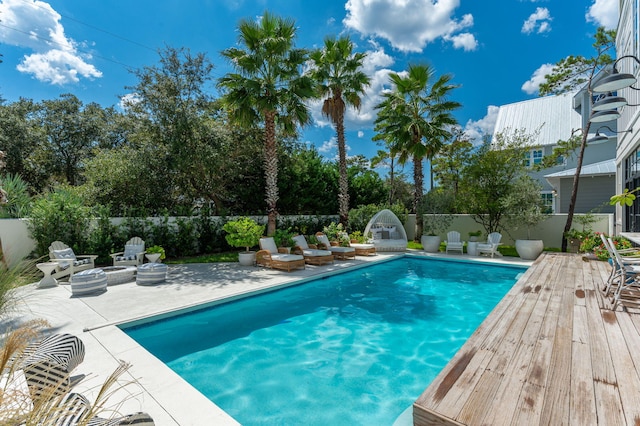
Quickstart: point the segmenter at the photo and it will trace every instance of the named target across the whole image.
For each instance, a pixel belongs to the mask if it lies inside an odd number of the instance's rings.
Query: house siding
[[[578,194],[574,213],[586,213],[590,212],[605,213],[613,213],[615,208],[602,200],[608,200],[614,194],[615,188],[615,176],[605,176],[581,177],[578,189]],[[573,179],[562,179],[560,182],[560,192],[564,195],[561,199],[559,205],[556,205],[556,213],[564,213],[568,212],[573,183]]]

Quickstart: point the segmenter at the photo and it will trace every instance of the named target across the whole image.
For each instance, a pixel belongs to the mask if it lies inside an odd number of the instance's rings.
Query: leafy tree
[[[265,196],[268,218],[267,235],[273,235],[276,227],[278,193],[278,163],[276,126],[286,135],[295,133],[297,125],[306,125],[310,120],[309,110],[303,101],[314,97],[314,88],[312,79],[301,74],[301,68],[307,59],[307,52],[294,46],[296,28],[293,20],[281,18],[266,12],[259,21],[242,20],[238,26],[240,47],[234,47],[224,50],[222,54],[237,72],[225,74],[217,84],[224,94],[222,99],[233,121],[249,127],[259,123],[264,123],[264,154]]]
[[[445,140],[451,136],[448,129],[457,123],[451,112],[460,106],[458,102],[446,100],[450,93],[456,86],[449,83],[452,77],[448,75],[444,75],[434,81],[435,71],[427,65],[410,65],[407,75],[391,73],[390,78],[393,85],[393,90],[384,94],[384,100],[375,107],[379,110],[375,128],[379,133],[374,139],[390,141],[392,153],[398,153],[401,165],[411,159],[413,163],[414,195],[412,210],[416,214],[423,194],[423,160],[433,158],[441,148]],[[416,215],[416,236],[422,235],[422,215]]]
[[[593,92],[591,88],[591,83],[596,75],[613,60],[608,52],[615,48],[615,42],[616,34],[615,30],[606,30],[601,26],[596,32],[593,47],[596,53],[591,57],[577,56],[571,55],[562,59],[555,64],[551,72],[545,76],[545,82],[540,85],[539,92],[540,96],[551,94],[558,94],[573,90],[582,86],[586,89],[588,102],[593,102]],[[573,137],[564,145],[560,144],[561,151],[554,150],[552,161],[560,154],[566,154],[577,147],[578,151],[576,170],[574,177],[570,201],[563,235],[567,235],[571,228],[576,204],[579,182],[585,148],[591,124],[589,120],[585,120],[585,125],[581,130],[580,140]],[[562,252],[567,251],[567,240],[565,236],[562,241]]]
[[[432,163],[435,178],[439,187],[449,192],[453,200],[453,209],[452,213],[456,213],[460,210],[458,206],[460,201],[461,183],[463,179],[462,172],[468,164],[474,148],[471,142],[461,129],[453,130],[453,135],[451,143],[443,145],[438,154],[433,158]]]
[[[350,198],[353,206],[357,206],[371,204],[381,204],[386,202],[386,196],[387,192],[385,184],[379,174],[369,168],[369,161],[361,155],[348,159],[348,171]]]
[[[349,193],[344,126],[344,115],[347,106],[360,107],[362,96],[370,81],[369,77],[361,70],[366,53],[353,53],[353,44],[347,35],[337,39],[333,37],[325,37],[324,48],[315,50],[309,55],[313,65],[311,76],[318,85],[318,94],[324,98],[322,109],[322,113],[331,120],[336,129],[339,158],[339,207],[340,223],[347,227],[349,207]]]
[[[85,161],[92,156],[92,150],[99,144],[105,124],[105,117],[102,109],[96,102],[85,105],[73,94],[63,94],[57,99],[43,101],[39,113],[38,122],[46,138],[46,142],[40,144],[36,158],[49,174],[59,183],[67,183],[73,186],[80,184],[82,170]]]
[[[487,234],[502,230],[504,217],[510,212],[505,207],[505,200],[512,195],[518,179],[526,175],[527,171],[523,160],[530,147],[533,138],[522,130],[516,130],[510,133],[498,133],[493,143],[488,140],[473,154],[463,172],[463,178],[460,186],[462,199],[465,200],[464,207],[476,222],[483,226]]]

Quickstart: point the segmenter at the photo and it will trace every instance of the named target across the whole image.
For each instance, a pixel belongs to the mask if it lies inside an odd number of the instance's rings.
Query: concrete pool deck
[[[380,253],[376,256],[358,257],[354,260],[338,261],[331,265],[312,266],[289,273],[258,267],[244,267],[234,263],[169,265],[168,281],[152,286],[139,286],[134,283],[126,283],[108,287],[108,291],[94,296],[72,297],[70,286],[65,283],[50,288],[38,289],[35,283],[18,289],[17,296],[18,302],[10,320],[19,323],[32,319],[46,319],[52,328],[46,331],[71,333],[81,338],[86,347],[85,360],[72,374],[87,376],[73,389],[92,398],[98,387],[118,365],[118,359],[130,363],[131,367],[119,382],[135,382],[118,390],[110,399],[110,408],[124,414],[139,411],[147,412],[154,418],[156,425],[202,425],[204,420],[206,424],[237,425],[237,422],[120,330],[116,325],[149,317],[202,306],[295,283],[302,280],[316,278],[404,255],[404,253]],[[428,255],[422,252],[412,252],[420,255],[528,266],[532,263],[512,258],[481,259],[464,255]]]

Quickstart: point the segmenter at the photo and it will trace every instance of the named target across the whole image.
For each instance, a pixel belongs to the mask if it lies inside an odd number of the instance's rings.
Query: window
[[[554,202],[555,198],[553,192],[542,192],[541,195],[544,207],[544,213],[549,214],[554,213],[555,208],[555,204]]]
[[[525,154],[525,158],[524,162],[526,167],[531,167],[534,165],[540,164],[542,162],[543,154],[543,150],[541,149],[532,149],[529,153]]]

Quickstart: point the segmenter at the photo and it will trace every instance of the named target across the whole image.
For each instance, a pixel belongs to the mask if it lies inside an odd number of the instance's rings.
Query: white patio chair
[[[124,251],[111,254],[114,266],[137,266],[142,264],[144,260],[145,250],[145,241],[138,237],[134,237],[125,243]]]
[[[58,263],[58,266],[55,271],[51,274],[54,278],[58,279],[71,276],[75,273],[81,271],[94,268],[95,259],[98,255],[76,255],[72,249],[64,243],[60,241],[55,241],[50,244],[49,251],[50,261]]]
[[[479,254],[488,254],[493,258],[500,244],[500,241],[502,237],[501,233],[495,232],[491,232],[488,236],[486,243],[478,243],[477,250]]]
[[[458,251],[463,254],[464,241],[461,241],[461,237],[459,232],[455,231],[451,231],[447,233],[447,239],[445,242],[446,250],[445,248],[445,253],[449,253],[449,251]]]

